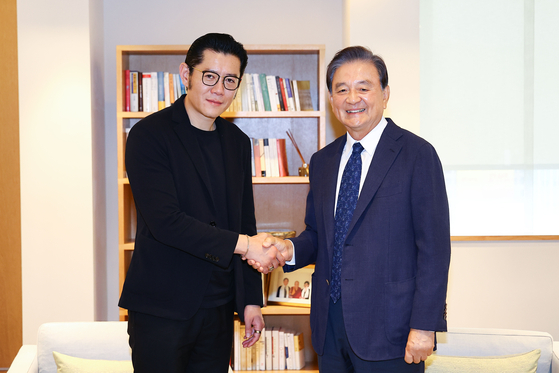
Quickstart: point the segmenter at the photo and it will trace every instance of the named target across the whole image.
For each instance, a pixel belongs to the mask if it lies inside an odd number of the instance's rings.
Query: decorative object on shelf
[[[281,267],[274,270],[269,276],[270,278],[268,290],[268,304],[274,304],[305,307],[310,307],[311,301],[312,284],[311,277],[314,271],[314,264],[286,274]]]
[[[309,169],[308,165],[305,161],[295,140],[290,130],[289,131],[285,131],[292,142],[300,157],[302,161],[302,167],[299,167],[298,170],[299,176],[309,176]]]

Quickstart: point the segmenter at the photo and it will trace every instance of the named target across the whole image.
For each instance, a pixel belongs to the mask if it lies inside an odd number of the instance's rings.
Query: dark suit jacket
[[[242,318],[245,305],[262,305],[261,276],[233,253],[239,233],[254,235],[256,230],[251,172],[251,148],[249,138],[233,124],[221,118],[216,118],[216,128],[221,138],[226,175],[227,205],[229,227],[216,227],[216,213],[222,206],[216,206],[211,197],[209,181],[211,177],[202,165],[202,153],[184,106],[184,95],[170,107],[153,114],[137,123],[130,131],[126,146],[126,167],[137,210],[137,229],[134,252],[123,288],[119,305],[130,310],[178,320],[188,319],[199,309],[213,270],[216,266],[226,268],[232,260],[235,283],[236,310]]]
[[[342,264],[342,305],[345,325],[349,342],[357,355],[365,360],[385,360],[403,357],[410,328],[434,331],[446,331],[446,296],[450,251],[449,212],[442,168],[434,148],[423,139],[395,125],[391,120],[387,119],[388,123],[380,139],[358,200],[345,243]],[[311,324],[313,345],[318,354],[322,354],[325,337],[330,295],[330,285],[334,240],[334,208],[337,176],[342,151],[346,142],[345,134],[312,156],[310,164],[310,189],[307,200],[306,217],[306,230],[292,240],[295,244],[296,266],[286,268],[287,272],[316,262],[312,280],[311,311]]]

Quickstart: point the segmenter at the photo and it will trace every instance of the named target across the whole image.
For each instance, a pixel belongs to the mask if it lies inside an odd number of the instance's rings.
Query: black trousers
[[[130,346],[132,350],[132,360],[135,373],[151,373],[155,372],[178,373],[228,373],[233,337],[234,304],[231,302],[223,306],[206,309],[200,309],[191,319],[184,321],[172,320],[136,312],[129,311],[128,330]]]
[[[326,337],[323,356],[318,356],[319,368],[320,373],[421,373],[425,371],[424,362],[417,364],[407,364],[403,357],[397,359],[380,361],[369,361],[359,358],[353,351],[348,340],[343,320],[342,303],[341,299],[335,303],[330,299]]]

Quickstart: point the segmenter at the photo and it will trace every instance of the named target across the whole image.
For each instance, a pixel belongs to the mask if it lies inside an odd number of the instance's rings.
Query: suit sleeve
[[[316,216],[315,204],[313,188],[313,182],[315,171],[315,156],[313,155],[309,164],[309,176],[310,188],[307,197],[305,219],[306,228],[298,237],[289,239],[293,242],[295,249],[295,265],[288,265],[284,266],[284,272],[290,272],[316,262],[318,250],[318,234]]]
[[[416,286],[410,323],[410,327],[415,329],[437,331],[446,331],[446,299],[449,267],[450,261],[450,233],[449,210],[442,166],[434,148],[427,143],[420,148],[414,165],[411,191],[412,217],[417,250],[417,265]]]

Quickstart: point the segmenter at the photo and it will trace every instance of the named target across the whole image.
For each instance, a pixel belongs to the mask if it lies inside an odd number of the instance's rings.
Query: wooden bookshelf
[[[325,65],[323,45],[245,45],[249,58],[245,73],[262,73],[300,80],[310,80],[314,111],[252,112],[246,111],[226,112],[221,116],[236,124],[251,138],[286,138],[289,172],[289,177],[253,177],[257,224],[258,230],[294,230],[299,234],[304,228],[305,204],[309,186],[308,177],[299,177],[297,171],[302,162],[285,132],[289,129],[293,134],[307,163],[312,154],[325,146]],[[152,113],[125,111],[124,70],[178,72],[179,64],[184,61],[189,45],[117,45],[116,61],[117,85],[117,113],[116,117],[117,147],[119,231],[119,289],[121,291],[134,248],[136,214],[132,194],[126,172],[124,161],[127,128]],[[289,325],[303,325],[306,348],[311,349],[309,318],[310,308],[270,305],[262,309],[267,324],[285,323]],[[318,372],[314,352],[308,361],[304,371]],[[121,320],[127,320],[126,309],[119,312]]]

